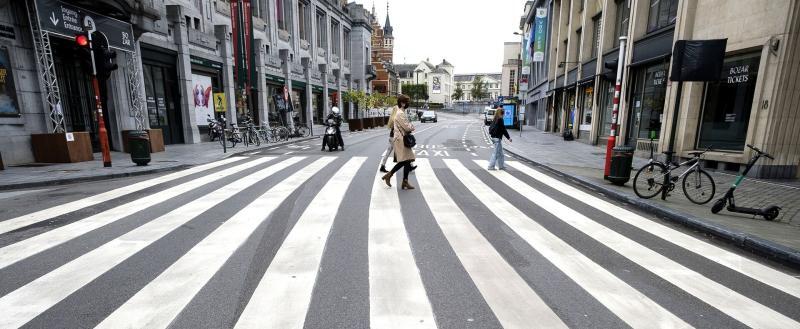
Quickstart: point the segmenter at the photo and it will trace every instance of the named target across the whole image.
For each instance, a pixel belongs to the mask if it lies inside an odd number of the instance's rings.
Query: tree
[[[462,84],[460,83],[458,83],[454,92],[452,95],[452,100],[455,101],[459,100],[463,97],[464,93],[463,89],[462,88]]]
[[[428,100],[429,98],[428,92],[428,88],[427,84],[411,84],[409,85],[405,85],[403,88],[405,94],[410,97],[413,101],[418,103],[421,100]]]
[[[473,86],[470,92],[471,97],[475,100],[480,100],[485,99],[487,95],[485,83],[483,81],[483,76],[476,75],[473,80],[472,83]]]

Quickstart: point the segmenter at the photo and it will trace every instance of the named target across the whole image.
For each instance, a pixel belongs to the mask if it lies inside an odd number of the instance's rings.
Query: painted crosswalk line
[[[367,158],[357,157],[351,159],[331,178],[310,203],[282,244],[251,297],[237,323],[235,328],[299,328],[303,327],[326,242],[338,210],[351,181]]]
[[[276,208],[291,194],[313,175],[335,159],[331,157],[324,157],[299,170],[264,193],[222,224],[141,290],[95,328],[115,328],[128,327],[132,324],[139,328],[166,328],[189,302],[223,265],[228,258],[245,242],[261,223],[265,221]],[[255,176],[253,180],[261,180]]]
[[[566,184],[521,163],[514,161],[508,161],[507,165],[553,188],[617,219],[634,226],[706,258],[787,293],[800,299],[800,279],[776,270],[745,257],[726,250],[641,216],[635,213]]]
[[[374,328],[402,329],[411,328],[436,328],[433,312],[411,249],[410,241],[407,235],[396,186],[388,189],[378,173],[374,180],[369,208],[368,250],[369,272],[370,325]]]
[[[239,179],[222,187],[214,193],[208,194],[173,210],[95,249],[0,298],[0,309],[5,313],[0,319],[0,328],[15,328],[21,326],[93,280],[164,236],[225,200],[229,199],[242,190],[301,160],[301,158],[291,158]]]
[[[144,197],[63,226],[32,237],[28,239],[0,248],[0,270],[21,260],[59,245],[93,230],[99,228],[136,213],[147,207],[151,207],[160,204],[177,196],[191,191],[205,185],[218,181],[247,169],[257,166],[273,159],[267,156],[243,163],[238,165],[164,190]]]
[[[560,270],[621,319],[634,328],[650,328],[654,327],[673,328],[684,328],[691,327],[682,320],[618,278],[559,238],[540,225],[483,183],[460,162],[455,160],[445,160],[446,165],[454,174],[485,206],[529,244]],[[475,161],[486,168],[489,161]]]
[[[800,324],[792,319],[728,288],[646,247],[619,233],[605,227],[573,209],[561,203],[538,191],[506,172],[496,171],[492,175],[505,184],[514,188],[522,195],[529,200],[573,227],[672,284],[735,319],[753,328],[799,328]],[[489,165],[484,161],[475,161],[479,165]]]
[[[562,321],[503,258],[472,224],[466,216],[450,197],[436,177],[427,159],[417,159],[418,167],[416,171],[420,188],[435,219],[462,264],[501,324],[507,328],[524,328],[534,323],[545,328],[567,328]]]
[[[5,233],[49,219],[92,206],[167,182],[239,161],[246,159],[243,157],[231,157],[226,159],[194,167],[184,170],[148,180],[121,187],[113,190],[92,196],[67,203],[55,206],[11,219],[0,221],[0,234]]]

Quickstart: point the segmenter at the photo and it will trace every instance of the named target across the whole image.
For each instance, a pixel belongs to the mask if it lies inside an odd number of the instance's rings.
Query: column
[[[177,68],[179,89],[182,96],[179,101],[181,112],[183,134],[185,143],[188,144],[198,143],[201,141],[199,131],[190,101],[190,97],[186,96],[192,94],[191,64],[190,57],[190,49],[188,37],[188,28],[183,18],[182,7],[178,5],[168,5],[167,10],[168,18],[175,28],[174,35],[174,41],[178,48],[177,61]]]
[[[230,43],[230,27],[227,25],[215,25],[214,28],[217,39],[222,41],[221,48],[221,56],[223,59],[223,80],[224,89],[227,105],[227,109],[225,116],[229,124],[236,123],[236,117],[235,113],[236,109],[235,96],[235,82],[233,76],[233,66],[232,49]]]
[[[252,78],[256,79],[255,85],[258,91],[256,95],[254,95],[258,100],[258,116],[260,120],[268,124],[269,100],[265,78],[266,70],[265,55],[264,40],[260,39],[255,39],[254,46],[258,50],[254,65],[256,65],[256,75]],[[262,122],[255,122],[254,125],[260,125]]]

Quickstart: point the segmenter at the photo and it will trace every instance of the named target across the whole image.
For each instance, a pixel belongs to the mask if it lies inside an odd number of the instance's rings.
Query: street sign
[[[226,98],[225,93],[213,93],[213,97],[214,111],[217,112],[226,112],[227,108]]]
[[[128,52],[135,52],[132,25],[128,23],[112,18],[72,5],[56,0],[36,0],[39,21],[42,29],[53,34],[72,39],[77,34],[85,32],[83,23],[86,17],[90,17],[93,22],[92,27],[105,35],[108,40],[109,47]]]

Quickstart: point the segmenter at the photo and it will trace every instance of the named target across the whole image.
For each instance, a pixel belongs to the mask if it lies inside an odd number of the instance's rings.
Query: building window
[[[615,48],[619,46],[619,37],[623,36],[627,36],[629,24],[630,5],[629,0],[616,0],[616,15],[614,40],[613,44]]]
[[[316,40],[318,48],[328,49],[326,28],[327,26],[324,12],[317,12],[316,16],[317,38]]]
[[[277,27],[282,30],[289,32],[291,32],[291,25],[292,27],[291,18],[291,0],[276,0],[276,13]]]
[[[509,87],[508,92],[509,90],[508,96],[513,96],[515,93],[515,82],[516,74],[515,70],[510,70],[509,81]]]
[[[591,57],[594,58],[598,56],[598,51],[600,48],[601,32],[602,20],[602,16],[599,15],[593,18],[593,31],[592,38],[593,38],[591,47]]]
[[[261,2],[265,0],[252,0],[251,3],[251,14],[252,16],[261,18],[262,17],[261,8]],[[200,8],[199,6],[196,8]]]
[[[640,138],[647,139],[652,132],[655,139],[659,138],[666,93],[667,71],[668,63],[659,63],[653,65],[641,68],[634,74],[635,82],[633,96],[633,108],[630,125],[629,136],[634,139]]]
[[[310,23],[309,13],[307,4],[302,2],[298,2],[298,6],[299,30],[301,40],[309,41],[311,39],[310,34],[311,31],[309,27]]]
[[[574,48],[575,50],[575,61],[581,61],[582,59],[581,53],[582,41],[583,36],[582,33],[582,28],[579,28],[576,32],[576,37],[577,43]]]
[[[581,120],[579,130],[588,131],[590,130],[592,122],[593,100],[594,91],[592,86],[588,86],[584,89]]]
[[[336,21],[332,19],[331,22],[331,29],[332,53],[338,56],[341,52],[341,47],[339,27],[339,23]]]
[[[676,20],[678,0],[650,0],[649,16],[648,21],[648,33],[674,24]]]
[[[351,56],[350,45],[349,47],[350,41],[350,30],[346,29],[345,28],[343,32],[344,36],[344,59],[350,61]]]
[[[744,148],[754,96],[760,61],[760,52],[749,54],[730,56],[724,60],[722,74],[719,81],[707,83],[705,92],[703,113],[698,142],[698,148],[712,147],[716,149],[740,151]]]

